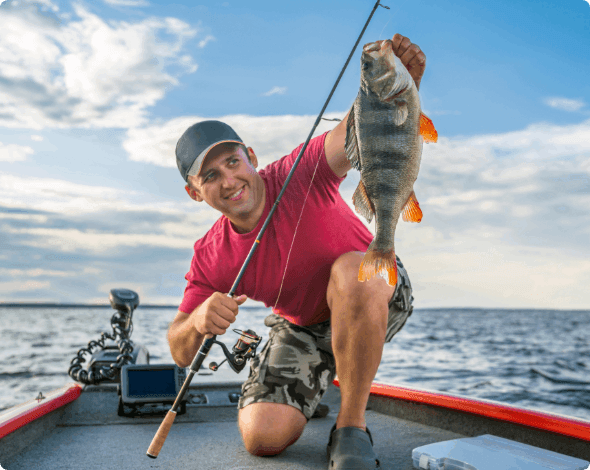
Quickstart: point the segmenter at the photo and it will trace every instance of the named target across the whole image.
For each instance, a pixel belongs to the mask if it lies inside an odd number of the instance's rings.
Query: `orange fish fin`
[[[420,134],[423,138],[425,143],[433,142],[437,142],[438,138],[438,134],[431,120],[425,115],[422,112],[420,115]]]
[[[366,189],[362,180],[361,179],[358,186],[353,195],[353,203],[355,207],[356,211],[366,218],[368,222],[372,222],[371,221],[375,212],[375,208],[368,195]]]
[[[363,282],[378,274],[387,273],[386,281],[392,287],[396,285],[397,279],[397,265],[394,250],[390,250],[389,252],[381,252],[368,249],[362,261],[359,269],[358,280]]]
[[[414,191],[412,191],[402,211],[402,219],[406,222],[419,222],[422,220],[423,214],[420,208]]]

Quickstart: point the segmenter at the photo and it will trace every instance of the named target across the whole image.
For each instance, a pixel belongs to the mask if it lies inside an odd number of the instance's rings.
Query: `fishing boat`
[[[249,368],[236,372],[227,367],[211,366],[214,371],[201,367],[193,377],[177,416],[156,460],[145,455],[187,372],[173,364],[150,364],[146,349],[135,344],[133,360],[120,369],[120,375],[109,381],[84,385],[74,382],[0,413],[0,466],[7,470],[54,469],[137,469],[141,468],[242,470],[249,469],[327,469],[326,443],[340,406],[339,382],[337,378],[321,400],[324,412],[310,420],[299,440],[276,457],[251,456],[244,447],[237,425],[237,402]],[[590,422],[560,415],[525,409],[501,403],[462,396],[379,383],[373,383],[365,418],[374,438],[374,447],[383,469],[409,470],[414,468],[435,469],[503,470],[508,468],[584,470],[590,466]],[[492,460],[487,467],[449,457],[437,456],[433,446],[450,442],[455,450],[463,443],[493,454]],[[522,458],[539,466],[503,466],[502,457]],[[92,355],[99,366],[100,358],[111,353],[106,344]],[[147,400],[145,391],[137,390],[155,385],[156,389]],[[130,326],[130,317],[118,316],[120,325]],[[171,378],[172,390],[166,388],[166,373]],[[148,380],[139,380],[143,373]]]
[[[247,374],[221,370],[215,374],[203,371],[197,375],[190,387],[186,412],[177,417],[157,460],[146,458],[146,451],[162,420],[162,415],[126,417],[118,414],[117,384],[81,385],[73,383],[5,411],[0,416],[0,465],[7,470],[54,469],[129,469],[146,468],[243,470],[248,469],[327,469],[326,447],[329,431],[337,416],[340,398],[336,380],[321,401],[330,408],[327,416],[310,420],[300,440],[275,457],[258,457],[250,455],[244,448],[237,426],[237,406],[235,402]],[[375,383],[372,388],[366,415],[367,424],[373,435],[374,447],[384,469],[410,470],[414,468],[413,450],[427,444],[489,434],[583,460],[590,461],[590,422],[466,397]]]

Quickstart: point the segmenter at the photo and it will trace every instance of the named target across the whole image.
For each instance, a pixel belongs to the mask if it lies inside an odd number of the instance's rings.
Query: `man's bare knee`
[[[301,435],[307,422],[303,413],[296,408],[286,404],[266,403],[252,403],[239,411],[238,424],[246,450],[253,455],[260,456],[277,455],[289,446],[295,443]]]
[[[368,302],[374,301],[380,304],[386,304],[393,293],[394,288],[388,285],[386,281],[379,276],[376,276],[369,280],[362,282],[358,280],[358,272],[365,253],[356,251],[346,253],[340,256],[333,264],[331,270],[327,294],[328,307],[333,310],[334,304],[339,301],[344,301],[351,308],[359,307],[364,305]]]

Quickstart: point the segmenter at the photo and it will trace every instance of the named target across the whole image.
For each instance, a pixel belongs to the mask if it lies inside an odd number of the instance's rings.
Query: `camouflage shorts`
[[[331,343],[331,329],[329,321],[305,327],[295,325],[274,313],[265,318],[265,325],[271,328],[268,340],[260,353],[251,362],[250,374],[242,387],[242,396],[239,401],[238,409],[253,403],[264,402],[288,404],[301,410],[307,419],[311,419],[317,405],[335,377],[336,368]],[[389,313],[387,331],[385,341],[389,342],[394,335],[402,328],[413,310],[412,303],[413,299],[411,285],[407,273],[398,257],[398,281],[395,292],[389,302]]]

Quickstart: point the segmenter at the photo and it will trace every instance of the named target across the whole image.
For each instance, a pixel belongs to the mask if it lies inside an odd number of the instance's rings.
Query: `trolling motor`
[[[240,373],[246,365],[248,359],[252,358],[256,355],[256,350],[262,338],[257,336],[255,332],[249,329],[245,331],[237,329],[233,329],[234,332],[240,334],[240,337],[232,349],[233,353],[230,353],[225,344],[217,340],[213,340],[213,343],[220,345],[226,357],[220,364],[213,362],[210,363],[209,368],[213,371],[217,371],[222,364],[227,361],[232,369],[237,373]]]
[[[112,334],[103,332],[98,341],[89,341],[86,348],[81,348],[72,360],[68,373],[72,379],[85,384],[97,384],[104,381],[120,382],[120,370],[124,365],[133,364],[149,363],[149,353],[145,347],[133,343],[130,338],[133,328],[132,319],[133,311],[139,306],[139,297],[137,293],[128,289],[111,289],[109,297],[112,308],[116,310],[111,319]],[[88,370],[83,367],[86,353],[91,355]],[[105,343],[107,339],[112,341],[109,345]]]

